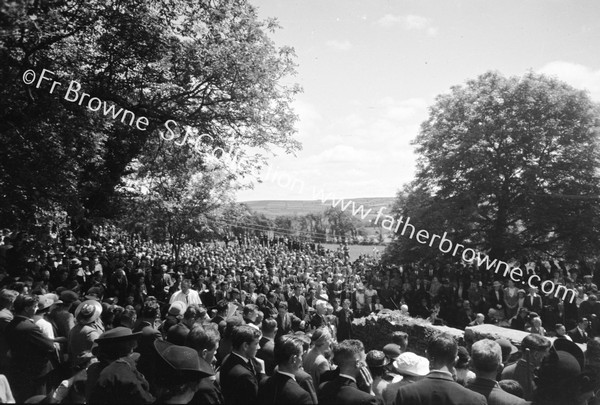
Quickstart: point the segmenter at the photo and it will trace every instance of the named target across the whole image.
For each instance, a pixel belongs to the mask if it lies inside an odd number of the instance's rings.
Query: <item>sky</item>
[[[254,180],[254,189],[239,191],[237,201],[266,200],[315,200],[314,190],[320,190],[339,198],[392,197],[415,177],[416,157],[412,143],[437,95],[449,92],[451,86],[462,84],[492,69],[508,76],[534,71],[556,76],[577,88],[588,90],[594,100],[600,102],[600,0],[512,0],[506,1],[456,0],[249,0],[257,7],[260,19],[275,17],[281,26],[271,37],[278,46],[291,45],[297,54],[297,75],[291,79],[302,86],[303,92],[296,97],[293,107],[298,117],[296,138],[304,147],[294,156],[281,153],[268,159],[270,167]]]

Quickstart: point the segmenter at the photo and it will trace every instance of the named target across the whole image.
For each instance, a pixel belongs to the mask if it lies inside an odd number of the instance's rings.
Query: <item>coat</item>
[[[378,404],[377,398],[358,389],[356,382],[348,378],[339,375],[333,379],[322,384],[318,392],[318,403],[321,405],[336,405],[340,404],[349,405],[363,405],[367,404],[376,405]]]
[[[433,371],[428,374],[424,379],[404,386],[399,389],[394,402],[395,405],[411,404],[426,405],[483,405],[487,404],[486,398],[482,395],[466,388],[455,382],[449,374]]]
[[[102,370],[97,381],[92,389],[90,404],[148,404],[153,403],[156,399],[149,393],[149,384],[141,373],[136,369],[135,362],[131,357],[123,357],[110,364]]]
[[[298,317],[288,312],[283,317],[278,314],[276,318],[277,325],[277,329],[276,338],[280,336],[288,334],[294,331],[298,328],[301,321]]]
[[[467,384],[467,388],[473,391],[481,394],[486,397],[488,405],[524,405],[528,403],[525,400],[516,396],[506,392],[500,388],[497,382],[493,380],[482,378],[477,378],[472,380]]]
[[[256,357],[264,361],[265,363],[265,371],[267,375],[272,376],[275,367],[274,352],[274,340],[262,336],[259,342],[260,349],[257,352]]]
[[[220,369],[220,383],[224,397],[224,401],[226,405],[257,404],[257,399],[259,383],[257,376],[250,366],[249,362],[245,362],[242,358],[234,353],[230,353],[224,360]]]
[[[581,333],[577,327],[575,327],[575,328],[568,331],[567,333],[571,338],[574,343],[580,343],[582,344],[587,343],[589,336],[586,331],[585,335]]]
[[[272,405],[287,404],[291,405],[302,404],[312,405],[314,403],[309,393],[302,388],[296,381],[296,380],[287,375],[275,372],[275,374],[266,381],[264,385],[260,387],[258,395],[258,403],[267,405],[272,404]]]
[[[55,352],[54,342],[46,336],[38,326],[30,319],[23,316],[17,315],[6,327],[5,332],[6,338],[11,355],[10,362],[9,376],[22,376],[21,378],[33,379],[44,376],[53,369],[49,360]]]

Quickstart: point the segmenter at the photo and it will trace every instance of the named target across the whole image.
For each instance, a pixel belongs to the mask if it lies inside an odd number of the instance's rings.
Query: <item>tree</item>
[[[532,73],[519,77],[505,77],[495,72],[488,72],[462,86],[452,87],[450,93],[438,96],[415,142],[419,156],[416,179],[397,200],[396,215],[410,216],[412,223],[439,235],[445,232],[456,241],[489,253],[491,257],[505,260],[541,255],[573,259],[588,257],[600,248],[599,237],[600,166],[598,137],[600,128],[600,110],[587,94],[553,78]],[[394,244],[388,251],[388,258],[406,255],[407,259],[432,258],[433,249],[398,235]]]
[[[0,5],[0,61],[0,215],[6,225],[16,225],[37,220],[36,211],[56,207],[67,210],[73,218],[117,216],[124,178],[141,172],[141,179],[164,175],[165,167],[156,167],[159,161],[176,172],[192,164],[196,168],[188,176],[212,170],[204,158],[197,163],[192,155],[200,149],[235,152],[237,163],[229,173],[232,187],[240,186],[234,180],[261,166],[260,154],[249,156],[248,146],[264,150],[279,146],[288,153],[301,147],[293,138],[295,116],[289,104],[300,87],[284,84],[281,80],[294,74],[294,53],[291,47],[277,48],[267,34],[278,28],[275,20],[259,21],[254,7],[245,0],[214,0],[198,2],[175,0],[88,1],[67,0],[58,2],[12,2]],[[84,92],[118,109],[130,110],[137,117],[146,117],[149,123],[141,129],[113,115],[90,110],[82,97]],[[39,88],[24,85],[21,77],[28,68],[40,75],[43,69],[53,72],[49,76],[61,85],[51,94],[51,81],[44,81]],[[78,102],[66,100],[64,96],[72,80],[81,86]],[[175,152],[175,142],[184,149],[182,153]]]
[[[351,237],[356,237],[356,228],[360,225],[360,221],[356,218],[336,207],[329,207],[323,215],[324,215],[334,236],[340,238],[348,236]]]

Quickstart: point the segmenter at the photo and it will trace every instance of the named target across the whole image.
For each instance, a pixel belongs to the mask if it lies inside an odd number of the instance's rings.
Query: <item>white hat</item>
[[[392,363],[397,372],[404,375],[415,376],[426,376],[429,372],[429,360],[423,357],[417,355],[411,352],[404,352]]]

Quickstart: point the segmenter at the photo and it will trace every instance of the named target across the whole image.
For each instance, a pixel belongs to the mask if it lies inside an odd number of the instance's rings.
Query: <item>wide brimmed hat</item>
[[[68,304],[76,302],[79,298],[78,294],[70,290],[63,290],[60,294],[60,299],[63,303]]]
[[[86,300],[78,305],[75,311],[75,318],[80,322],[85,323],[89,323],[93,322],[99,318],[102,312],[102,306],[98,301],[94,300]]]
[[[128,340],[136,340],[143,334],[140,332],[133,333],[131,329],[126,327],[119,326],[112,329],[101,334],[95,341],[98,345],[103,345],[103,344],[120,342]]]
[[[63,302],[57,298],[59,297],[55,294],[45,294],[39,296],[38,307],[38,312],[44,311],[45,310],[56,304],[59,304]]]
[[[567,352],[577,359],[577,360],[582,370],[585,365],[585,356],[583,350],[575,343],[567,339],[555,339],[552,346],[553,346],[554,350],[559,351]]]
[[[177,316],[182,315],[186,312],[187,306],[184,302],[180,301],[174,301],[170,306],[168,310],[168,314],[170,315]]]
[[[169,375],[175,378],[180,377],[189,378],[190,380],[215,375],[212,367],[205,361],[201,361],[197,351],[189,347],[176,345],[170,343],[162,340],[155,340],[154,343],[155,350],[160,357],[169,367],[166,371],[159,368],[159,372],[163,371],[163,374]]]
[[[399,373],[404,375],[415,376],[424,376],[428,374],[430,370],[429,367],[429,360],[421,356],[419,356],[411,352],[405,352],[400,355],[393,363],[394,369]]]

